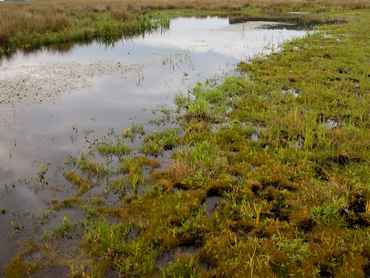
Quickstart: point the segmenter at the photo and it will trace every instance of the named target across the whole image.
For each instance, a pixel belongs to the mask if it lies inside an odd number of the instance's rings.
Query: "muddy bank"
[[[209,31],[216,32],[237,32],[252,31],[257,30],[263,28],[267,26],[276,26],[280,24],[276,22],[260,21],[247,21],[249,22],[235,24],[231,24],[220,28],[213,29],[209,29]],[[285,24],[288,25],[290,24]]]

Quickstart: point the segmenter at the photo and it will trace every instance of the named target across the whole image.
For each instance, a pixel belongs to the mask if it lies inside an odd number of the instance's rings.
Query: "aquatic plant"
[[[176,68],[183,68],[181,67],[186,66],[190,67],[193,63],[193,58],[190,49],[182,50],[176,48],[174,52],[163,56],[162,59],[162,64],[167,68],[173,70]]]
[[[176,138],[180,133],[180,129],[178,128],[170,128],[164,127],[163,131],[158,131],[154,130],[153,134],[149,134],[144,137],[141,149],[144,153],[155,155],[167,150],[171,150],[175,147],[176,143]]]

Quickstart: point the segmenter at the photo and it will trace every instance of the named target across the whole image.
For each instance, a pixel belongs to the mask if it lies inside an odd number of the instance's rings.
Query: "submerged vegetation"
[[[48,276],[48,272],[60,266],[67,277],[103,277],[116,274],[128,277],[367,277],[370,273],[370,240],[368,235],[370,227],[369,153],[370,130],[370,18],[366,9],[353,12],[342,13],[348,20],[347,24],[320,27],[317,31],[284,43],[280,52],[272,52],[268,57],[258,56],[239,63],[235,75],[226,77],[219,85],[197,84],[187,95],[178,95],[174,100],[178,108],[175,116],[163,109],[166,120],[175,118],[177,127],[166,127],[147,135],[142,125],[136,124],[117,135],[112,132],[89,143],[89,149],[77,156],[71,155],[66,162],[64,174],[74,194],[63,200],[45,201],[52,212],[59,211],[65,213],[62,222],[42,235],[35,228],[35,235],[21,244],[22,250],[4,269],[5,277],[27,277],[34,274]],[[70,221],[67,214],[77,210],[83,211],[84,219],[77,222]],[[41,165],[38,178],[44,187],[51,187],[45,178],[46,169]],[[130,143],[141,138],[143,143],[136,150]],[[19,232],[23,229],[21,224],[12,222],[14,232]],[[115,10],[104,7],[104,16]],[[42,215],[37,221],[45,221],[49,214]],[[343,7],[350,8],[351,2],[344,2]],[[7,214],[6,209],[1,207],[1,214]],[[367,4],[359,2],[360,7]]]

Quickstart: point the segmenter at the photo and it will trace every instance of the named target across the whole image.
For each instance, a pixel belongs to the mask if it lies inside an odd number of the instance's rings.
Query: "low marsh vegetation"
[[[129,277],[366,277],[370,274],[370,243],[368,235],[370,227],[369,155],[370,129],[370,58],[368,51],[370,27],[368,14],[347,12],[348,24],[325,26],[303,37],[284,42],[282,51],[263,57],[258,56],[238,64],[238,74],[224,79],[220,84],[196,84],[188,94],[176,96],[178,127],[168,127],[146,134],[142,126],[137,124],[117,135],[111,129],[106,136],[91,139],[89,151],[69,158],[65,177],[74,190],[74,195],[61,201],[53,200],[47,204],[53,212],[81,208],[85,212],[84,220],[74,224],[66,218],[53,229],[52,236],[35,234],[37,245],[30,244],[12,260],[3,273],[8,277],[21,277],[39,270],[71,265],[69,275],[75,277],[103,277],[110,272]],[[57,260],[56,253],[63,238],[73,242],[81,251],[73,253],[70,248],[64,252],[72,255],[69,262]],[[25,255],[37,250],[43,250],[43,258],[30,264]],[[142,135],[141,148],[130,149],[128,144]],[[45,169],[41,166],[39,174],[41,181]]]

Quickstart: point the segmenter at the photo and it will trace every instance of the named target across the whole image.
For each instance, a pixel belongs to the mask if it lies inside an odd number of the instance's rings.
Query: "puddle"
[[[41,251],[35,251],[30,254],[23,257],[24,261],[31,263],[34,263],[41,262],[42,258],[42,254]]]
[[[221,200],[223,198],[216,196],[212,197],[210,197],[206,198],[206,199],[201,205],[201,209],[206,211],[207,215],[209,216],[213,216],[215,212],[217,206]]]
[[[176,255],[174,250],[165,250],[157,256],[156,261],[156,265],[161,269],[162,269],[166,266],[167,266],[176,261]]]
[[[301,149],[304,145],[304,142],[302,138],[299,138],[299,139],[291,144],[292,147],[295,148]]]
[[[250,140],[254,142],[258,142],[259,141],[259,137],[257,133],[253,133],[252,135],[251,133]]]
[[[176,256],[178,255],[182,255],[186,254],[193,255],[200,251],[201,247],[201,246],[194,245],[192,246],[176,247],[176,248],[169,250],[165,250],[157,256],[156,261],[157,266],[161,269],[166,266],[170,265],[176,261]]]
[[[186,185],[179,183],[175,183],[177,184],[173,185],[173,193],[176,194],[176,193],[189,190],[189,189]]]
[[[330,119],[326,121],[322,123],[322,127],[323,126],[327,129],[329,129],[327,130],[333,129],[340,126],[338,125],[337,121]]]
[[[211,272],[216,269],[216,265],[209,263],[204,262],[200,262],[199,267],[201,269],[208,272]]]
[[[114,269],[110,269],[105,273],[104,277],[107,278],[120,278],[120,276],[118,272]]]
[[[298,91],[293,89],[290,89],[286,90],[282,90],[282,94],[283,94],[289,97],[290,96],[295,98],[299,96],[298,92],[296,92]]]
[[[63,52],[63,47],[45,48],[36,51],[25,53],[18,51],[7,57],[1,57],[0,66],[0,135],[2,139],[0,147],[0,207],[6,209],[7,213],[0,215],[0,244],[6,252],[0,253],[0,267],[8,263],[10,258],[18,252],[13,246],[15,241],[32,233],[32,224],[24,214],[42,215],[42,211],[47,212],[49,207],[43,202],[55,199],[59,202],[73,195],[76,191],[63,176],[63,171],[71,167],[65,163],[70,153],[76,156],[88,152],[90,143],[97,137],[105,136],[108,130],[116,134],[120,134],[134,123],[138,124],[142,123],[147,134],[171,124],[164,121],[157,125],[148,123],[150,119],[159,117],[150,111],[157,109],[176,109],[173,101],[176,93],[184,93],[197,82],[204,82],[214,80],[226,73],[233,74],[235,65],[247,56],[252,56],[260,52],[266,44],[275,44],[299,36],[303,36],[305,32],[285,29],[267,30],[265,25],[257,22],[267,20],[246,20],[216,17],[192,18],[178,18],[171,21],[170,30],[161,34],[151,34],[117,42],[112,46],[103,45],[96,42],[70,45]],[[214,196],[207,199],[203,206],[211,216],[214,212],[214,208],[220,197]],[[14,219],[20,223],[24,222],[26,228],[15,235],[12,240],[6,239],[15,232],[9,223]],[[41,164],[47,165],[48,170],[44,175],[48,185],[38,182],[37,177]],[[65,212],[72,219],[72,210],[61,211],[45,225],[56,225]],[[130,143],[130,147],[135,148],[140,144],[140,138]],[[29,182],[17,183],[18,178],[29,180]],[[91,194],[98,194],[99,188],[92,189]],[[166,152],[171,153],[171,146],[165,146]],[[76,219],[84,216],[77,213]],[[12,211],[20,213],[12,216]]]
[[[288,14],[311,14],[308,12],[288,12]]]
[[[126,241],[129,242],[135,239],[140,235],[141,231],[141,230],[134,227],[129,231],[129,232],[127,236],[126,237]]]

